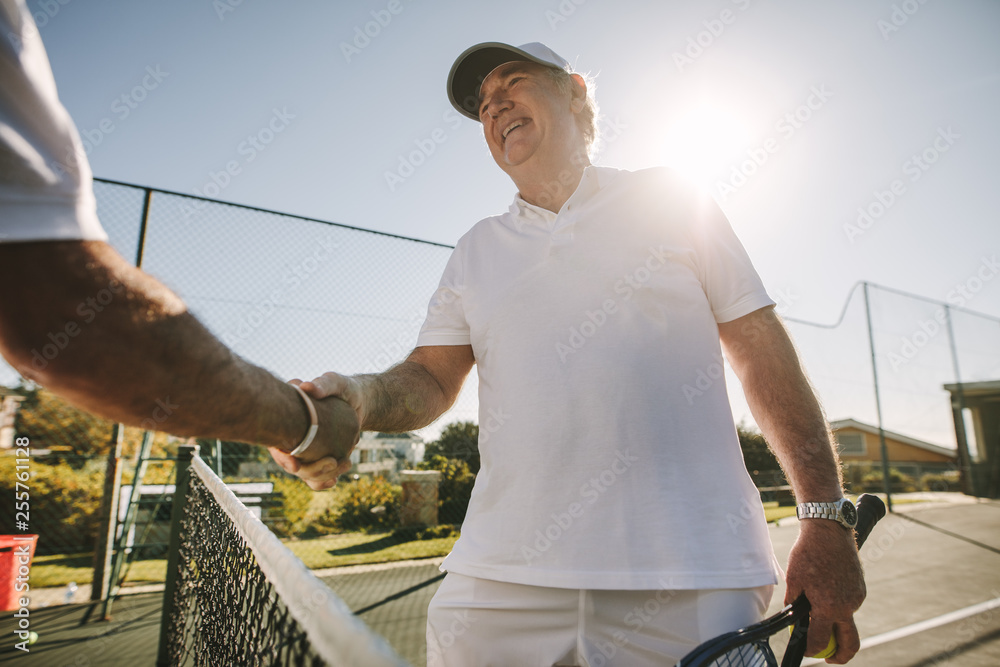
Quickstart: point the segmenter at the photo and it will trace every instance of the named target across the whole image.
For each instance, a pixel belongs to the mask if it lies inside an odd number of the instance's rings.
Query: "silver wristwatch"
[[[858,519],[857,511],[853,503],[844,497],[835,502],[809,502],[798,504],[796,510],[796,514],[799,519],[826,519],[836,521],[848,529],[852,529],[856,526]]]

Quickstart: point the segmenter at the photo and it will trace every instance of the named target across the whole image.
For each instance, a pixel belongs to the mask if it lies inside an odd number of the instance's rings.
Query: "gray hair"
[[[599,109],[594,95],[595,81],[589,74],[580,74],[586,83],[587,91],[584,108],[577,118],[577,123],[584,137],[587,151],[589,155],[593,156],[599,139],[599,132],[598,123]],[[546,67],[545,70],[556,84],[561,92],[568,95],[573,95],[573,87],[577,85],[569,72],[560,68]]]

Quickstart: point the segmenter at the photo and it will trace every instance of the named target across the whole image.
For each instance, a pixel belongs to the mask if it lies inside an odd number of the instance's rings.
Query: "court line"
[[[974,615],[1000,608],[1000,597],[948,613],[923,621],[899,628],[885,633],[862,639],[860,651],[944,625],[952,623]],[[823,663],[823,660],[810,658],[801,662],[802,667]]]

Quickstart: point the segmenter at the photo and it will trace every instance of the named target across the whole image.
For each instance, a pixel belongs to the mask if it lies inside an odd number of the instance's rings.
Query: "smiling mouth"
[[[515,121],[505,128],[502,134],[503,141],[505,141],[510,133],[514,130],[524,125],[528,121],[522,119]]]

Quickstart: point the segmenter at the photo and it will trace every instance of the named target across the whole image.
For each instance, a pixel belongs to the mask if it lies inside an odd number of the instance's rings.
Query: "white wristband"
[[[290,455],[297,456],[304,452],[311,444],[318,430],[318,418],[316,410],[313,403],[308,395],[298,386],[293,384],[292,387],[298,392],[305,404],[308,410],[311,422],[310,428],[304,438],[298,446],[290,452]]]

